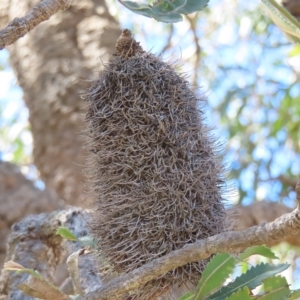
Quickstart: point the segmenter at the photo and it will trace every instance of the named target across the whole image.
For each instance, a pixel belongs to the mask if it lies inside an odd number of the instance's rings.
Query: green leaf
[[[73,241],[79,240],[77,238],[68,228],[64,227],[59,227],[56,232],[56,234],[61,235],[63,238]]]
[[[69,297],[73,300],[78,300],[82,299],[81,295],[77,294],[78,295],[70,295]]]
[[[195,300],[201,300],[206,295],[211,293],[221,286],[232,272],[235,264],[235,260],[230,254],[226,253],[219,253],[212,258],[207,265],[197,286],[197,291],[195,296]]]
[[[188,292],[188,293],[179,298],[179,300],[194,300],[195,294],[191,292]]]
[[[120,3],[130,10],[136,13],[147,17],[156,19],[158,21],[169,23],[173,23],[183,21],[182,14],[187,14],[195,12],[201,10],[207,6],[209,0],[161,0],[157,1],[152,5],[134,2],[135,1],[126,1],[118,0]]]
[[[299,43],[300,41],[300,24],[285,8],[281,6],[274,0],[262,0],[262,1],[266,6],[274,23],[284,32],[288,39],[292,41],[293,42]]]
[[[207,298],[208,299],[222,300],[229,296],[233,293],[237,291],[241,288],[246,286],[250,289],[253,289],[262,284],[262,281],[267,278],[283,271],[290,266],[287,264],[282,264],[274,265],[261,263],[260,265],[257,265],[248,270],[247,272],[236,278],[234,282],[232,282],[225,286],[215,293]]]
[[[25,150],[25,146],[23,142],[19,136],[14,142],[16,148],[13,154],[13,161],[16,162],[21,162],[24,157]]]
[[[264,280],[263,283],[264,292],[269,292],[277,288],[285,286],[288,286],[288,284],[285,277],[279,276],[273,276]]]
[[[294,45],[294,48],[289,52],[289,56],[292,57],[300,55],[300,45],[296,44],[298,45]]]
[[[288,298],[288,299],[292,300],[299,299],[300,297],[300,290],[296,290],[292,291],[292,292]]]
[[[241,273],[245,273],[249,268],[249,263],[242,262],[241,265]]]
[[[203,10],[207,5],[209,1],[210,0],[194,0],[192,1],[190,0],[185,1],[187,2],[184,6],[184,7],[178,9],[177,12],[181,14],[189,14],[198,11]]]
[[[263,281],[263,287],[265,294],[257,298],[257,299],[264,300],[276,300],[287,299],[290,294],[290,291],[286,278],[279,276],[273,276],[269,278],[268,278]]]
[[[240,289],[235,293],[234,293],[225,299],[228,300],[249,300],[254,299],[250,297],[250,291],[247,287],[243,287],[245,288]]]
[[[94,237],[90,236],[86,236],[78,238],[78,241],[82,243],[81,244],[85,247],[90,247],[94,249],[96,248],[98,241]]]
[[[159,3],[153,5],[153,9],[157,12],[162,15],[165,14],[176,11],[177,7],[181,7],[185,5],[186,0],[177,0],[172,2],[168,0],[163,0],[165,1],[157,2]]]
[[[136,13],[147,17],[156,19],[158,21],[169,23],[173,23],[182,21],[182,16],[178,13],[171,12],[169,13],[163,14],[156,10],[155,10],[153,6],[144,4],[140,4],[132,1],[125,1],[117,0],[123,5],[130,10]]]
[[[252,255],[258,255],[263,256],[267,258],[274,259],[278,259],[274,253],[267,247],[263,245],[261,246],[255,246],[248,248],[242,253],[238,256],[240,260],[244,260]]]

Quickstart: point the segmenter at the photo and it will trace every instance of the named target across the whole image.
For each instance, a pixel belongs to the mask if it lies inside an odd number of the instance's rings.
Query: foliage
[[[59,227],[56,232],[56,234],[60,235],[64,238],[68,240],[74,241],[78,239],[68,228],[64,227]]]
[[[211,8],[205,22],[198,21],[198,28],[202,24],[208,29],[198,36],[203,46],[201,56],[201,67],[199,71],[199,76],[203,85],[211,90],[208,99],[212,111],[208,118],[213,120],[212,125],[222,123],[222,129],[217,135],[228,138],[227,160],[231,165],[230,175],[234,180],[235,185],[239,190],[239,203],[248,204],[256,200],[265,200],[274,202],[281,201],[291,206],[293,205],[293,182],[299,172],[299,129],[299,98],[300,87],[296,68],[292,61],[299,59],[299,46],[290,45],[268,18],[257,11],[264,11],[263,7],[239,2],[238,6],[233,8],[237,13],[235,17],[230,19],[230,13],[225,13],[225,5],[218,5],[219,13],[223,8],[225,17],[215,25],[216,31],[210,33],[210,29],[216,22],[215,8]],[[224,39],[225,31],[222,23],[230,20],[231,38]],[[208,47],[204,46],[209,43]]]
[[[204,9],[210,0],[161,0],[155,1],[153,5],[146,4],[129,1],[117,0],[130,10],[138,14],[151,18],[153,18],[158,21],[169,23],[179,22],[183,20],[182,14],[187,15]],[[270,12],[271,17],[274,22],[285,34],[292,42],[300,42],[300,24],[285,8],[281,6],[274,0],[262,0]]]
[[[56,234],[57,234],[68,240],[73,241],[79,241],[83,247],[90,247],[94,249],[96,247],[97,241],[94,237],[90,236],[86,236],[80,237],[75,236],[74,233],[67,228],[65,227],[59,227],[56,232]]]
[[[300,295],[300,290],[291,291],[287,282],[286,278],[279,275],[275,276],[289,267],[289,264],[276,264],[262,263],[252,267],[244,273],[229,282],[230,276],[234,272],[235,268],[241,261],[241,259],[247,259],[252,255],[257,254],[269,258],[277,259],[274,253],[268,248],[264,246],[255,246],[245,250],[244,252],[236,256],[226,253],[219,253],[214,256],[207,265],[197,286],[195,292],[189,292],[178,300],[242,300],[252,299],[271,300],[298,299]],[[4,268],[11,271],[16,271],[20,273],[26,272],[30,274],[29,278],[18,287],[28,295],[34,295],[38,296],[42,299],[50,299],[54,294],[58,300],[71,299],[80,299],[80,295],[70,296],[66,295],[50,282],[43,278],[39,273],[32,269],[28,269],[17,263],[10,261],[5,264]],[[60,228],[58,231],[60,235],[73,240],[74,234],[66,228]],[[36,291],[32,290],[34,285],[42,285],[42,290],[49,292],[48,297],[39,292],[40,286]],[[253,290],[261,285],[262,287],[261,292],[254,294]]]
[[[32,269],[25,267],[13,261],[9,261],[4,264],[4,269],[12,271],[17,271],[17,273],[28,273],[29,275],[26,281],[23,282],[17,287],[21,290],[26,294],[40,299],[51,300],[55,299],[58,300],[67,300],[71,299],[70,297],[61,291],[56,286],[46,279],[36,271]]]
[[[247,249],[237,257],[235,257],[227,253],[216,254],[210,261],[205,269],[194,293],[190,292],[180,298],[180,300],[220,300],[259,299],[270,300],[293,299],[300,291],[291,291],[285,278],[280,276],[274,276],[290,266],[287,264],[276,264],[262,263],[251,268],[230,282],[226,284],[234,270],[234,268],[240,261],[245,259],[252,255],[257,254],[268,258],[277,259],[274,253],[268,248],[264,246],[256,246]],[[262,292],[258,294],[254,295],[253,290],[262,284]]]
[[[269,10],[272,19],[277,26],[281,28],[281,29],[285,34],[288,38],[290,41],[300,43],[300,25],[298,21],[283,7],[278,4],[275,0],[262,0],[262,2],[266,5]]]
[[[39,273],[33,269],[27,268],[13,261],[9,261],[4,264],[4,269],[11,271],[17,271],[17,273],[28,273],[29,277],[17,287],[21,290],[26,294],[33,297],[46,300],[54,300],[52,299],[61,300],[78,300],[82,298],[79,294],[73,295],[67,295],[63,292],[56,286],[45,278]],[[81,243],[84,248],[95,248],[96,240],[90,236],[78,237],[70,230],[65,227],[59,227],[56,232],[56,234],[72,242],[77,241]],[[80,250],[73,253],[68,257],[68,261],[73,260],[72,271],[69,264],[68,269],[72,278],[72,272],[78,272],[78,258]]]
[[[156,19],[158,21],[169,23],[179,22],[183,20],[182,14],[190,14],[194,12],[202,10],[203,8],[207,6],[209,0],[162,0],[156,1],[153,5],[143,4],[131,1],[125,1],[117,0],[127,8],[132,11],[136,13],[147,17]]]

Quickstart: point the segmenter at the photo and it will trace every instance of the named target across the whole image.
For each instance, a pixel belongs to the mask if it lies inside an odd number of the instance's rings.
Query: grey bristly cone
[[[87,92],[86,99],[89,107],[86,119],[87,123],[88,146],[90,153],[88,160],[88,172],[93,186],[94,208],[92,227],[95,237],[99,239],[99,251],[118,273],[128,272],[197,240],[212,236],[225,230],[226,215],[223,198],[225,186],[224,169],[220,156],[219,146],[204,123],[204,114],[200,107],[202,100],[193,93],[188,82],[182,76],[177,74],[171,65],[157,57],[143,50],[133,38],[129,30],[124,30],[116,45],[116,55],[105,65],[100,77]],[[183,285],[196,284],[207,261],[197,261],[170,271],[162,277],[151,282],[129,297],[141,300],[152,299],[163,293],[173,286],[180,289]]]

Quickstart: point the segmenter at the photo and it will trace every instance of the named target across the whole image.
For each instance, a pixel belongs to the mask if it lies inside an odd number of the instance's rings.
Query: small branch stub
[[[123,29],[121,36],[118,39],[115,46],[116,50],[116,55],[118,55],[124,57],[129,57],[133,56],[138,52],[142,53],[143,51],[142,47],[139,44],[139,42],[136,42],[132,35],[131,31],[127,29]]]

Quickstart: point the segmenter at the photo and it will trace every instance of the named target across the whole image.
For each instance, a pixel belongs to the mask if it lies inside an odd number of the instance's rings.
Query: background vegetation
[[[279,29],[271,20],[260,0],[247,1],[235,0],[212,0],[204,10],[185,17],[183,22],[172,24],[161,23],[130,12],[116,1],[109,1],[107,5],[109,12],[120,24],[120,28],[129,28],[144,47],[154,53],[162,55],[165,59],[176,63],[180,72],[185,72],[189,80],[197,92],[207,98],[207,123],[214,128],[214,133],[225,146],[225,159],[228,165],[229,184],[233,184],[234,192],[228,198],[228,206],[238,205],[250,205],[256,201],[263,201],[281,203],[289,207],[295,207],[295,194],[294,189],[300,170],[300,45],[290,43]],[[57,186],[51,182],[47,184],[50,174],[40,176],[34,164],[31,126],[28,120],[28,110],[22,99],[22,90],[8,62],[10,54],[4,49],[0,54],[0,159],[18,164],[27,177],[34,180],[37,187],[43,189],[45,184],[50,187]],[[281,254],[282,260],[292,263],[289,276],[294,277],[294,288],[299,288],[300,276],[299,248],[282,243],[274,249]],[[74,63],[65,51],[61,63],[65,69],[65,76],[78,76],[78,70],[83,67]],[[107,53],[102,54],[98,52],[90,63],[94,73],[86,79],[95,79],[101,67],[101,61],[107,59]],[[83,106],[78,92],[78,98],[72,100]],[[52,164],[46,155],[44,164]],[[58,187],[56,191],[63,198]],[[66,17],[70,27],[72,22]],[[81,91],[86,87],[82,84]],[[48,114],[46,110],[40,113]]]

